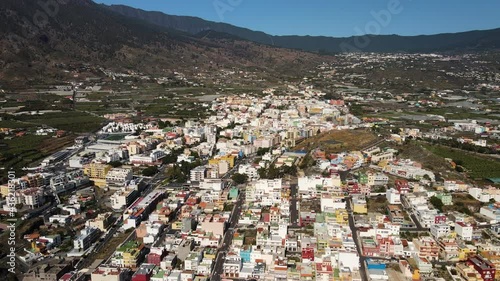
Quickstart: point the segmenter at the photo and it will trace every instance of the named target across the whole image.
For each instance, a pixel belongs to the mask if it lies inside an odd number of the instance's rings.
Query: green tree
[[[280,170],[275,167],[275,165],[271,165],[267,171],[267,178],[270,179],[275,179],[281,177],[281,175]]]
[[[304,169],[312,166],[316,163],[315,162],[310,153],[307,153],[305,157],[302,160],[299,166],[299,168]]]
[[[111,161],[113,162],[109,162],[108,164],[115,168],[123,166],[121,165],[123,164],[119,161]]]
[[[259,156],[262,156],[270,150],[267,148],[259,148],[256,153],[258,157]]]
[[[191,156],[193,156],[195,158],[199,158],[200,157],[198,152],[197,151],[193,151],[192,149],[190,157]]]
[[[440,201],[442,200],[436,197],[437,196],[432,196],[430,199],[430,203],[437,209],[441,212],[444,205],[442,201]]]
[[[281,174],[283,175],[288,174],[286,175],[296,176],[297,174],[297,167],[294,165],[290,166],[284,165],[281,170],[282,172]]]
[[[235,184],[243,184],[247,182],[248,180],[248,175],[244,174],[236,173],[234,175],[233,173],[232,179]]]
[[[162,163],[164,164],[168,164],[175,163],[177,160],[177,156],[179,156],[174,154],[174,153],[170,153],[172,154],[169,154],[162,158]]]
[[[263,179],[266,178],[267,178],[267,170],[264,168],[259,168],[258,171],[259,177]]]
[[[157,172],[158,174],[158,168],[156,166],[152,166],[147,168],[142,171],[142,175],[148,177],[154,176]]]
[[[187,181],[187,176],[184,174],[179,166],[180,165],[175,165],[171,167],[166,171],[166,179],[173,182],[183,182]]]

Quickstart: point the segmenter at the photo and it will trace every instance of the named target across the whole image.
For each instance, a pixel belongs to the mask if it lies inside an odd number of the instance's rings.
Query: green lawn
[[[106,139],[106,140],[113,141],[123,140],[124,138],[127,134],[117,134],[113,135],[109,135]]]

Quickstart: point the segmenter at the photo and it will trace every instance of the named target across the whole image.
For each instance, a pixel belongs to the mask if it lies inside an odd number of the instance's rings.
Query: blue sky
[[[500,1],[494,0],[341,0],[94,0],[95,2],[107,4],[122,4],[151,11],[161,11],[168,14],[196,16],[208,20],[229,23],[238,26],[266,32],[275,35],[319,35],[340,37],[370,33],[375,34],[390,34],[409,35],[430,34],[466,31],[478,29],[500,28]],[[375,15],[386,15],[379,17]]]

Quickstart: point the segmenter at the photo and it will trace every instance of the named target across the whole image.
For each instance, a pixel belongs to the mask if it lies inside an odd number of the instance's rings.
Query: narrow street
[[[221,275],[223,272],[223,266],[224,260],[230,245],[231,245],[236,226],[240,217],[240,215],[245,198],[245,194],[244,190],[240,190],[237,202],[236,202],[228,223],[226,231],[222,239],[221,243],[222,243],[217,253],[212,272],[210,280],[217,281],[221,281]]]
[[[299,216],[298,212],[297,203],[298,199],[297,192],[297,184],[291,184],[290,187],[291,192],[290,207],[290,225],[297,228],[299,220],[298,217]]]
[[[348,215],[349,225],[352,232],[353,241],[355,242],[360,262],[360,267],[359,269],[362,280],[367,281],[369,280],[367,273],[366,262],[366,258],[367,257],[363,256],[362,250],[361,243],[359,239],[357,228],[355,226],[353,210],[351,204],[351,199],[350,197],[346,197],[346,208],[348,212]]]

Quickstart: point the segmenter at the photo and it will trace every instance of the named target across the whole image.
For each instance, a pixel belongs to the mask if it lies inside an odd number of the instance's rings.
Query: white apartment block
[[[368,179],[368,183],[367,184],[371,186],[380,186],[387,185],[389,180],[388,176],[382,173],[368,173],[367,175]]]
[[[386,193],[386,197],[390,205],[391,204],[401,204],[401,195],[399,191],[393,188],[390,188]]]
[[[74,248],[83,251],[87,250],[92,244],[94,242],[99,238],[100,232],[98,228],[91,227],[87,227],[83,229],[82,229],[79,236],[77,236],[74,240]]]
[[[238,173],[247,175],[249,178],[250,179],[257,179],[259,178],[258,169],[250,164],[240,164],[238,168]]]
[[[444,237],[450,234],[450,226],[444,223],[442,224],[435,224],[431,225],[430,230],[431,235],[436,239],[441,238],[439,237]]]
[[[204,166],[200,166],[196,167],[190,171],[190,180],[193,181],[201,182],[204,181],[206,172],[206,167]]]
[[[201,182],[200,183],[200,189],[204,190],[208,190],[221,191],[224,187],[224,182],[220,179],[205,179]]]
[[[133,174],[131,169],[121,168],[113,168],[107,173],[106,178],[106,184],[109,186],[125,186],[131,179],[132,181]]]
[[[43,190],[40,188],[29,188],[31,189],[16,190],[14,194],[15,196],[15,203],[18,204],[22,204],[29,207],[30,208],[35,208],[39,207],[43,205],[45,201],[44,198]]]
[[[461,222],[456,222],[455,225],[455,232],[456,232],[458,237],[459,237],[463,240],[467,241],[471,241],[473,236],[473,226],[470,226],[472,225]]]

